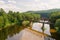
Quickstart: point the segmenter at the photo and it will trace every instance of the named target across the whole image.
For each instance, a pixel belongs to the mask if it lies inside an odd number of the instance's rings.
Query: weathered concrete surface
[[[20,40],[44,40],[44,35],[36,32],[29,29],[25,29],[22,31],[24,31],[22,36]]]

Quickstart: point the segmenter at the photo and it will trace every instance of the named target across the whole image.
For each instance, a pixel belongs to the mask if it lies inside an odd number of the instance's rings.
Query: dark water
[[[0,31],[0,40],[19,40],[21,36],[22,33],[20,33],[22,29],[22,27],[16,26],[13,26],[5,28],[1,30]]]

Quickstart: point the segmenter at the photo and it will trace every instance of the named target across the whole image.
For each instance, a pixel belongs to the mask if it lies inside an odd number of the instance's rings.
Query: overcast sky
[[[21,11],[22,12],[32,10],[34,11],[39,10],[44,10],[56,8],[60,8],[60,0],[0,0],[0,8],[2,8],[6,10],[6,11],[10,10],[17,11]]]

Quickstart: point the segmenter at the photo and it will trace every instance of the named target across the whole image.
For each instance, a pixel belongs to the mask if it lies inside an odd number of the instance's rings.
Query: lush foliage
[[[26,25],[28,23],[28,20],[30,23],[31,21],[38,21],[40,19],[40,15],[39,14],[34,14],[34,13],[20,13],[20,12],[13,12],[13,11],[9,11],[7,14],[2,8],[0,9],[0,28],[3,28],[11,25],[14,25],[17,24],[17,25],[22,25],[22,24]],[[24,21],[24,22],[23,21]],[[22,23],[23,22],[23,23]]]
[[[60,19],[57,19],[55,24],[55,28],[60,34]]]
[[[56,20],[60,18],[60,12],[52,12],[51,16],[50,17],[50,21],[54,23],[56,22]]]
[[[60,12],[58,11],[56,12],[52,12],[51,17],[50,15],[50,20],[52,24],[53,22],[52,27],[53,25],[55,29],[59,31],[58,32],[60,31]]]
[[[23,26],[27,26],[31,23],[28,21],[23,21],[22,24]]]

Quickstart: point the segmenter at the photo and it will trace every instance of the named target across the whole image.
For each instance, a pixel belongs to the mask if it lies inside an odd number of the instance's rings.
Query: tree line
[[[35,22],[40,20],[41,16],[40,14],[31,12],[23,12],[23,13],[11,11],[5,12],[4,9],[0,8],[0,29],[3,28],[7,27],[11,25],[25,25],[25,26],[30,24],[31,21]],[[55,11],[57,12],[51,12],[49,18],[51,23],[53,23],[51,27],[57,30],[57,32],[59,32],[60,33],[59,29],[60,31],[60,11]]]
[[[0,29],[3,28],[4,28],[11,25],[20,25],[25,24],[26,25],[30,23],[31,21],[35,22],[33,21],[39,21],[40,17],[40,15],[39,14],[29,13],[23,13],[10,11],[8,13],[3,10],[5,9],[0,8]]]
[[[51,22],[52,23],[53,23],[51,27],[57,30],[57,33],[60,33],[60,11],[56,11],[58,12],[51,12],[50,18],[49,18]]]

